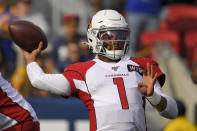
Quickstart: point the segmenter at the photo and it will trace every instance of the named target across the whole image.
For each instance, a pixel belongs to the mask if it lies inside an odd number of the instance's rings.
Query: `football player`
[[[167,118],[175,118],[178,114],[176,102],[164,93],[161,88],[165,81],[165,76],[160,70],[158,65],[154,60],[147,58],[131,58],[126,55],[129,45],[129,36],[130,31],[124,17],[116,11],[112,10],[101,10],[94,15],[88,27],[87,34],[88,44],[90,48],[96,56],[95,59],[85,62],[72,64],[61,74],[45,74],[36,62],[36,57],[42,46],[42,42],[40,42],[39,47],[31,53],[24,51],[24,55],[27,63],[27,73],[32,85],[37,88],[43,90],[67,97],[68,96],[78,97],[85,105],[88,109],[90,122],[90,131],[146,131],[145,108],[145,99],[147,99],[158,111],[161,115]]]
[[[0,75],[0,130],[3,131],[38,131],[40,130],[40,126],[35,112],[31,105],[18,93],[15,88],[13,88],[11,84],[6,80],[2,77],[1,72]]]

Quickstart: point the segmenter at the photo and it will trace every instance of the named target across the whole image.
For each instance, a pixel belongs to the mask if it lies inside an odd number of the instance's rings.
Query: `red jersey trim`
[[[73,79],[81,80],[85,82],[86,84],[86,72],[97,62],[92,61],[88,61],[86,62],[73,64],[68,67],[63,73],[63,74],[69,82],[71,86],[71,96],[79,98],[85,105],[88,109],[89,114],[90,126],[90,131],[96,131],[97,127],[96,117],[94,105],[94,101],[91,98],[91,94],[89,93],[87,93],[76,88],[75,84],[74,83]],[[88,92],[89,92],[87,84],[86,85]]]
[[[71,96],[73,96],[77,97],[78,95],[78,91],[75,86],[73,79],[81,80],[85,82],[86,84],[86,74],[87,70],[91,68],[96,62],[92,61],[87,61],[87,62],[72,64],[63,72],[63,74],[69,82],[71,86]]]
[[[147,127],[146,116],[146,100],[144,95],[142,98],[143,102],[143,106],[142,104],[144,111],[144,117],[145,121],[146,131],[147,131]]]
[[[1,113],[15,120],[20,123],[26,121],[33,121],[33,117],[31,116],[30,112],[22,107],[17,103],[12,101],[13,100],[9,97],[8,96],[6,92],[2,92],[4,91],[0,88],[0,108],[1,106],[0,111]]]
[[[97,127],[96,114],[95,113],[94,102],[91,98],[91,95],[87,93],[80,90],[79,91],[79,97],[80,99],[85,105],[88,109],[89,114],[90,126],[90,131],[96,131]]]

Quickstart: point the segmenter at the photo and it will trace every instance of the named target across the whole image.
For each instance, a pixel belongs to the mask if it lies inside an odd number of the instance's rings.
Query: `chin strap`
[[[110,59],[115,60],[121,59],[124,55],[123,52],[124,54],[123,50],[117,50],[113,51],[115,50],[110,51],[106,49],[106,55],[105,56]],[[118,54],[120,55],[115,55]]]

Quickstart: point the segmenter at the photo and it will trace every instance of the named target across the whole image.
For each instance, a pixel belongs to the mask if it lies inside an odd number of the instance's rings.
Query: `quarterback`
[[[145,99],[147,99],[157,110],[162,116],[171,119],[176,117],[178,113],[176,102],[162,91],[162,87],[165,81],[165,76],[160,70],[158,65],[154,60],[147,58],[133,58],[126,55],[128,50],[130,40],[129,39],[130,31],[124,17],[116,11],[112,10],[101,10],[94,15],[88,27],[87,32],[88,45],[96,56],[95,59],[85,62],[72,64],[61,74],[45,74],[36,61],[36,57],[42,46],[42,42],[40,42],[39,47],[31,53],[25,51],[23,52],[27,63],[27,73],[32,85],[36,88],[54,93],[65,97],[70,96],[79,98],[85,105],[88,109],[90,122],[90,131],[146,131],[145,109]]]

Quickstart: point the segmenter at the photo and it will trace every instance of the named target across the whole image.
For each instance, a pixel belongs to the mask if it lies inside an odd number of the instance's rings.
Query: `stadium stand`
[[[149,47],[153,46],[156,43],[170,44],[173,48],[176,53],[179,54],[180,54],[180,48],[179,44],[180,40],[179,36],[175,31],[165,30],[160,30],[162,31],[158,30],[160,31],[147,31],[142,33],[140,39],[140,46],[139,50],[145,50]]]
[[[197,30],[197,7],[194,5],[180,4],[176,4],[168,7],[167,16],[167,26],[168,28],[178,32],[180,36],[181,39],[182,37],[180,44],[181,52],[181,56],[185,57],[187,53],[185,51],[185,44],[183,39],[186,32],[194,30]]]
[[[167,20],[168,24],[168,28],[173,29],[179,32],[185,32],[191,30],[197,29],[197,23],[196,25],[197,17],[197,7],[193,5],[181,4],[175,4],[177,5],[173,5],[168,7]]]

